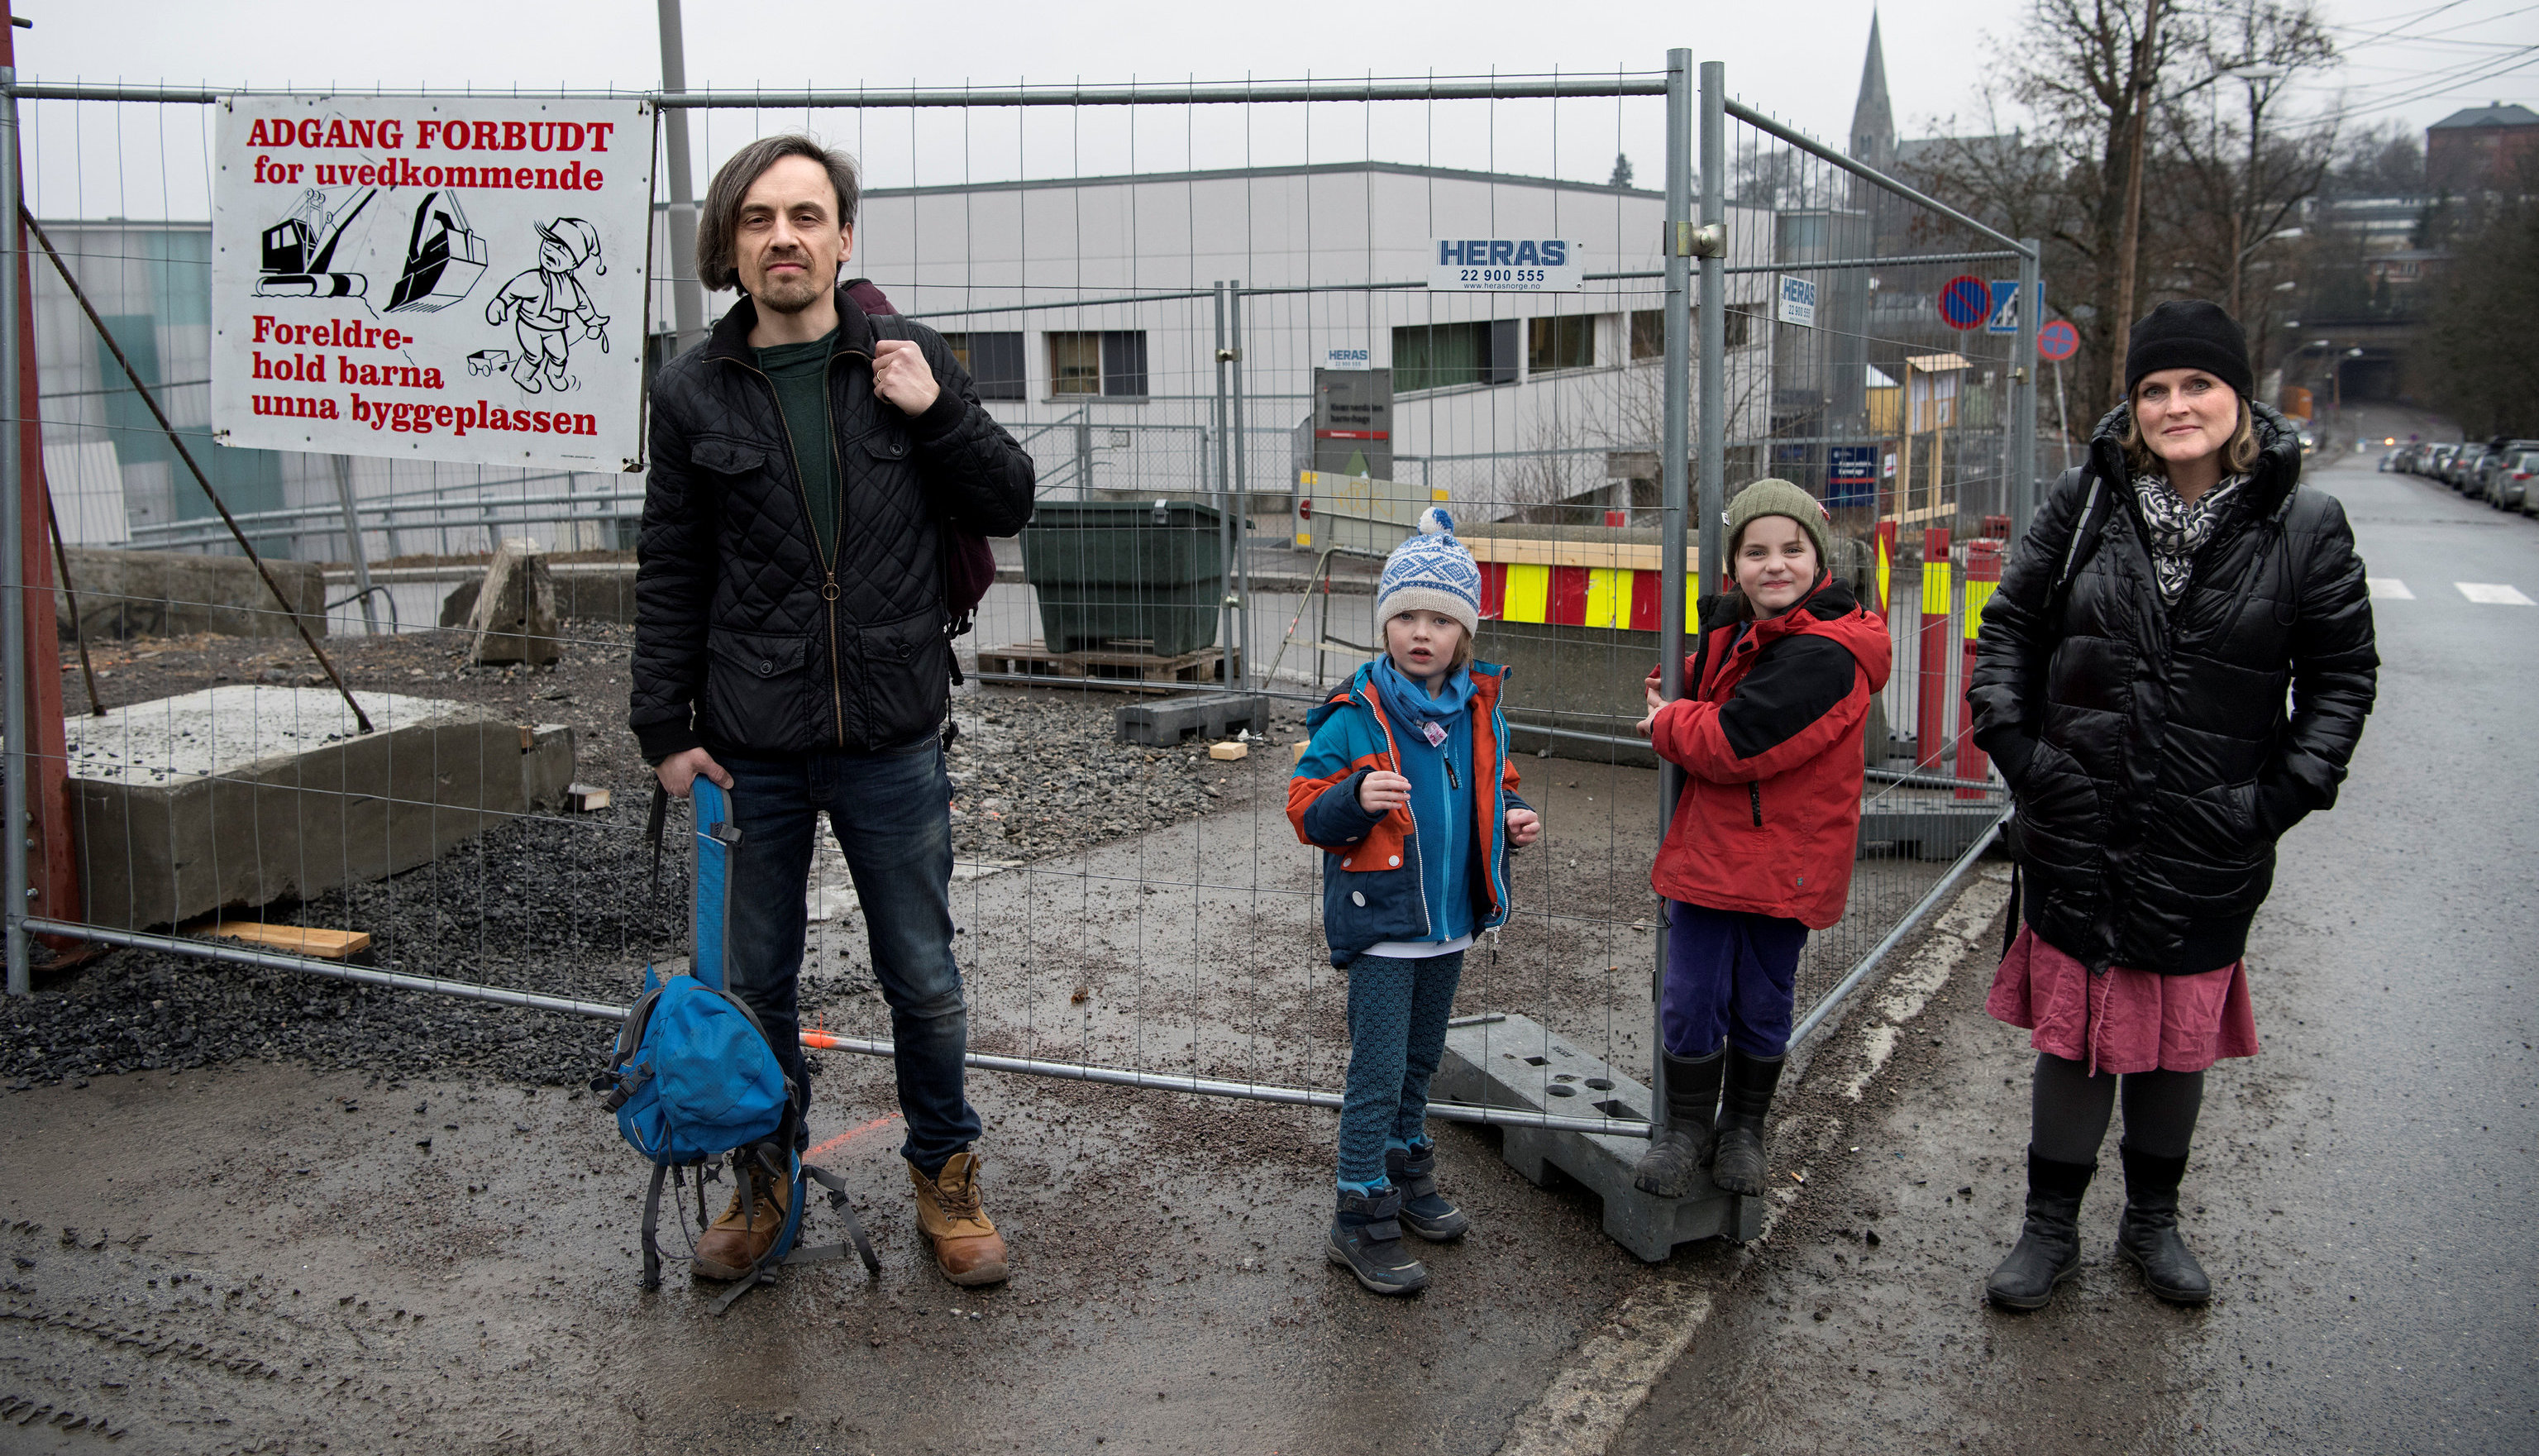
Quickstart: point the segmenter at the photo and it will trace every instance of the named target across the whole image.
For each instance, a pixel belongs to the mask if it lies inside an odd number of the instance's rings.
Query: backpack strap
[[[641,1239],[644,1255],[642,1289],[649,1291],[660,1288],[660,1256],[656,1240],[657,1216],[663,1187],[669,1168],[667,1164],[655,1163],[653,1169],[641,1226]]]
[[[805,1163],[800,1166],[806,1180],[815,1180],[826,1189],[829,1206],[844,1220],[858,1256],[871,1278],[878,1279],[879,1260],[849,1202],[846,1187],[840,1178],[824,1169]],[[802,1264],[844,1259],[845,1245],[831,1244],[817,1247],[796,1249],[782,1262],[788,1264]]]

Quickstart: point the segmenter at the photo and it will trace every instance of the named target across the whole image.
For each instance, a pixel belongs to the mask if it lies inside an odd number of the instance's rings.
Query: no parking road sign
[[[1982,280],[1971,275],[1961,275],[1945,285],[1939,294],[1939,309],[1944,321],[1954,329],[1969,330],[1982,326],[1992,313],[1992,295],[1989,286]]]
[[[2039,354],[2050,361],[2059,362],[2069,359],[2077,352],[2079,341],[2075,326],[2067,320],[2056,320],[2045,324],[2038,330],[2037,345]]]

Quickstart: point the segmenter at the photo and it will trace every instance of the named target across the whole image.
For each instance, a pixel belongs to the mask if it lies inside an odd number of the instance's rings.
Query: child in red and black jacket
[[[1808,934],[1840,920],[1854,862],[1864,774],[1863,734],[1870,701],[1890,673],[1891,645],[1884,618],[1865,610],[1827,568],[1826,512],[1809,493],[1787,481],[1764,478],[1745,488],[1730,505],[1728,551],[1736,589],[1700,604],[1701,637],[1685,667],[1685,697],[1664,702],[1653,671],[1645,685],[1650,714],[1638,727],[1660,756],[1685,770],[1687,780],[1653,869],[1652,884],[1667,904],[1668,949],[1661,1011],[1669,1126],[1634,1169],[1637,1187],[1660,1196],[1682,1196],[1704,1163],[1725,1192],[1756,1196],[1764,1191],[1763,1122],[1783,1064],[1792,1021],[1794,972]]]

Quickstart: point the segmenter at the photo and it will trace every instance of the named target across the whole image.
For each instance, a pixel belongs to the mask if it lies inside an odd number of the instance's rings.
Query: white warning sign
[[[654,114],[643,102],[318,96],[235,98],[221,107],[215,179],[211,418],[216,440],[231,446],[608,471],[640,469]]]

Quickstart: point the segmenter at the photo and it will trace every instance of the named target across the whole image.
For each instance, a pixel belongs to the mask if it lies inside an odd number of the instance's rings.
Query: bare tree
[[[2154,170],[2160,183],[2159,223],[2177,233],[2178,281],[2191,290],[2219,298],[2250,333],[2253,359],[2261,372],[2272,349],[2272,309],[2252,306],[2247,286],[2251,269],[2271,260],[2306,202],[2317,194],[2337,151],[2334,119],[2280,119],[2285,91],[2304,75],[2333,63],[2336,48],[2308,0],[2224,0],[2205,15],[2195,62],[2202,75],[2161,107],[2166,155]]]

